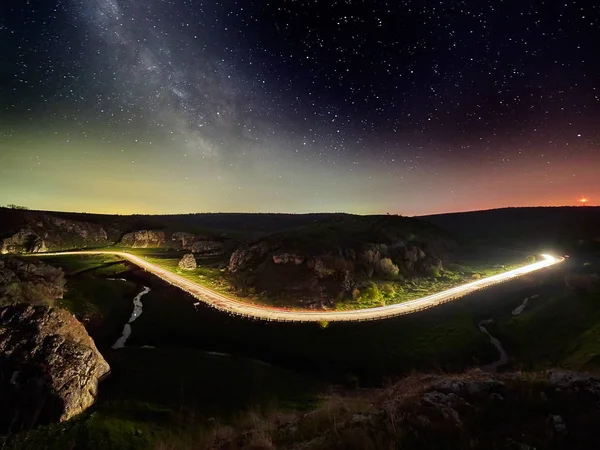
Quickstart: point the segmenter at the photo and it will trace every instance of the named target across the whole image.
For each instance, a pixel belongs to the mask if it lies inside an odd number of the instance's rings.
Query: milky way
[[[581,194],[600,199],[596,170],[600,165],[600,99],[599,8],[591,2],[441,1],[437,2],[331,1],[251,1],[33,0],[9,3],[0,17],[0,47],[4,67],[0,74],[0,204],[14,203],[36,208],[107,212],[285,211],[334,211],[414,214],[516,205],[573,204]]]

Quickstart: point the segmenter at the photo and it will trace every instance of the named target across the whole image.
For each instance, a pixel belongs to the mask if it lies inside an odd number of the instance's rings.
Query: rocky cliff
[[[163,231],[143,230],[136,231],[125,234],[121,240],[121,244],[128,247],[137,248],[154,248],[165,247],[165,243],[167,242],[165,233]]]
[[[268,237],[258,242],[241,247],[232,253],[227,269],[230,277],[241,290],[245,288],[255,292],[265,292],[271,295],[281,294],[299,299],[304,307],[330,307],[338,299],[351,295],[357,286],[371,280],[399,280],[439,275],[443,268],[442,258],[453,243],[436,232],[405,218],[393,217],[353,217],[331,223],[326,223]]]
[[[187,232],[175,232],[171,233],[158,230],[139,230],[125,234],[121,240],[121,244],[128,247],[137,248],[163,248],[177,250],[186,250],[206,256],[223,254],[225,249],[222,242],[203,235],[199,235]]]
[[[0,396],[2,403],[0,423],[3,428],[10,426],[13,430],[21,427],[30,428],[33,424],[67,420],[80,413],[93,404],[96,396],[99,379],[109,372],[109,367],[82,325],[67,311],[51,307],[20,304],[0,308]]]
[[[106,232],[103,227],[92,223],[66,219],[42,213],[24,211],[17,230],[6,233],[0,240],[0,254],[15,253],[34,253],[69,249],[89,247],[99,247],[111,244]]]

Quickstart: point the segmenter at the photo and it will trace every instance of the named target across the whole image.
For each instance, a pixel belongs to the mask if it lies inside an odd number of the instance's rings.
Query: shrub
[[[397,277],[399,273],[399,267],[393,263],[391,259],[386,257],[380,260],[378,266],[378,270],[381,275],[391,278]]]
[[[360,292],[359,298],[357,299],[360,304],[364,306],[369,307],[386,304],[382,300],[381,294],[376,284],[372,282],[368,282],[363,288]]]
[[[396,290],[393,284],[389,283],[388,283],[381,285],[380,291],[383,297],[387,299],[389,299],[394,298],[396,294]]]
[[[441,276],[441,271],[438,267],[432,266],[429,269],[429,273],[431,277],[438,278]]]

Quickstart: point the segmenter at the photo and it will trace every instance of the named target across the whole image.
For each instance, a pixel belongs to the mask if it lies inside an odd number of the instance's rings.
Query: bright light
[[[582,203],[584,206],[588,201],[588,199],[584,197],[585,198],[582,198],[579,200],[581,204]]]
[[[557,261],[557,257],[556,259],[554,256],[547,254],[540,255],[546,259],[546,261],[553,263]]]

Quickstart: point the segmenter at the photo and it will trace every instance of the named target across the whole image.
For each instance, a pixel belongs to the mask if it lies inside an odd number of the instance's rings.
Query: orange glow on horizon
[[[588,199],[584,197],[585,198],[582,198],[579,200],[582,205],[585,205],[588,201]]]

